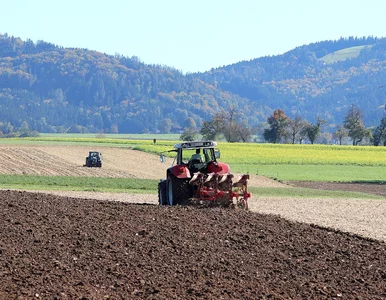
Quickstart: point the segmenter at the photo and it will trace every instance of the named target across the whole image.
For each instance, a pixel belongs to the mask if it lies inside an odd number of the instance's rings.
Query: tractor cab
[[[196,172],[209,173],[213,172],[218,173],[221,171],[228,172],[228,166],[224,164],[219,164],[216,159],[220,157],[220,151],[216,149],[217,143],[213,141],[191,141],[189,142],[183,142],[179,144],[174,145],[175,150],[177,153],[176,157],[175,162],[177,166],[185,166],[189,170],[191,174]]]

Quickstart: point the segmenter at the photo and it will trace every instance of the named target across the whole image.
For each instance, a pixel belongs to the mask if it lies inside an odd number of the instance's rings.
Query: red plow
[[[200,204],[204,204],[206,202],[210,204],[228,207],[232,206],[238,208],[248,209],[248,199],[252,196],[248,191],[248,183],[249,175],[245,174],[240,176],[237,182],[233,183],[234,174],[229,174],[219,175],[215,173],[205,174],[198,172],[197,171],[189,182],[194,188],[195,192],[191,200],[200,202]]]
[[[220,151],[215,148],[217,143],[213,141],[195,141],[191,142],[185,142],[175,145],[173,151],[177,153],[172,166],[168,168],[166,173],[167,178],[160,181],[158,188],[159,202],[160,205],[172,205],[191,203],[198,203],[203,205],[241,208],[248,209],[248,200],[251,196],[248,187],[249,174],[240,175],[236,182],[234,179],[234,175],[230,173],[230,169],[228,165],[217,160],[220,156]],[[165,155],[161,153],[161,161],[164,162]]]

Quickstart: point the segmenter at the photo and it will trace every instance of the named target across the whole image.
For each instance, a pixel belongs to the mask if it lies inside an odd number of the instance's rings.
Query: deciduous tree
[[[306,125],[307,124],[300,116],[296,116],[295,119],[291,120],[293,119],[288,118],[288,125],[287,129],[288,131],[288,135],[291,139],[292,144],[294,144],[296,140],[299,140],[300,142],[300,134],[302,130]]]
[[[168,118],[166,118],[162,120],[160,124],[160,129],[161,133],[165,134],[170,133],[171,128],[172,124],[172,121]]]
[[[304,128],[305,133],[306,133],[309,140],[310,140],[311,144],[313,144],[320,134],[321,130],[321,127],[326,123],[325,120],[322,119],[318,117],[317,120],[316,124],[314,126],[312,123],[308,123]]]
[[[346,129],[342,126],[341,125],[337,125],[336,127],[336,131],[334,133],[334,137],[338,139],[339,140],[339,144],[342,145],[342,140],[347,137],[348,137],[348,133]]]
[[[267,120],[268,125],[269,123],[269,128],[265,129],[263,135],[265,140],[272,143],[279,143],[286,135],[286,127],[288,123],[288,118],[285,114],[283,110],[279,109],[278,109],[273,112],[273,113]]]
[[[198,133],[196,129],[193,129],[185,127],[184,132],[181,134],[180,139],[180,140],[185,141],[193,141],[198,139]]]
[[[212,120],[203,122],[200,132],[204,139],[213,140],[219,135],[223,135],[228,142],[245,142],[249,140],[251,136],[251,131],[248,126],[244,125],[236,120],[237,116],[237,110],[234,106],[230,106],[228,111],[223,110],[217,113],[213,116]]]
[[[227,121],[226,120],[226,115],[224,111],[223,111],[216,113],[210,121],[207,121],[203,122],[200,132],[204,139],[211,140],[215,140],[216,136],[216,135],[221,134],[223,133],[226,126]]]
[[[348,136],[352,139],[353,143],[353,145],[357,145],[358,143],[362,141],[362,139],[369,135],[368,131],[365,127],[363,121],[363,114],[361,110],[353,104],[348,111],[345,117],[344,122],[344,126],[348,131]]]

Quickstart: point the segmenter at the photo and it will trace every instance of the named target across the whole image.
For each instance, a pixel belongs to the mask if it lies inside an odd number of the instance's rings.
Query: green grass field
[[[148,193],[153,193],[157,191],[158,180],[144,179],[113,178],[93,177],[54,176],[14,175],[0,174],[0,187],[4,189],[11,188],[16,189],[20,188],[34,190],[60,190],[83,191],[112,192]]]
[[[344,49],[331,53],[319,59],[321,60],[328,64],[331,64],[339,61],[343,61],[347,59],[354,58],[358,57],[362,49],[366,48],[367,47],[372,47],[370,46],[367,45],[363,46],[357,46]]]
[[[309,181],[340,182],[352,182],[375,183],[386,183],[386,167],[382,166],[366,166],[344,165],[258,165],[254,166],[241,164],[230,164],[231,168],[234,172],[261,175],[281,181]]]

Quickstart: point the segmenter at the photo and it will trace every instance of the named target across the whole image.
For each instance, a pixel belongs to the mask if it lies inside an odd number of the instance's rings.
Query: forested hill
[[[82,49],[70,49],[56,46],[39,40],[36,44],[31,41],[2,35],[0,39],[0,123],[0,131],[7,132],[10,126],[27,128],[41,132],[64,131],[73,126],[72,130],[83,130],[93,132],[139,133],[144,132],[178,132],[186,126],[200,126],[201,120],[208,120],[216,111],[236,104],[245,115],[252,115],[261,109],[250,104],[247,100],[220,90],[198,78],[189,78],[171,67],[144,64],[135,57],[111,56],[99,52]],[[257,115],[250,119],[252,124],[257,122]]]
[[[203,80],[224,90],[249,99],[256,105],[267,105],[272,108],[281,108],[291,117],[298,115],[310,121],[314,121],[318,115],[330,124],[341,124],[347,111],[351,104],[358,106],[363,112],[366,127],[378,124],[383,115],[386,101],[386,39],[369,37],[357,38],[342,38],[336,41],[326,41],[302,46],[279,56],[264,57],[237,63],[200,74],[193,74]]]
[[[22,40],[5,34],[0,36],[0,131],[5,133],[12,128],[26,128],[43,132],[63,132],[69,130],[76,131],[134,133],[149,132],[179,132],[185,127],[199,127],[202,121],[209,120],[215,112],[233,106],[237,107],[237,119],[251,128],[265,121],[274,109],[281,108],[291,117],[298,114],[311,122],[319,115],[330,123],[342,123],[343,117],[350,105],[355,104],[362,109],[365,115],[365,126],[377,125],[383,113],[386,89],[380,87],[385,86],[386,40],[373,38],[353,38],[322,42],[300,47],[279,56],[265,57],[233,64],[205,72],[185,75],[175,69],[165,66],[144,64],[135,57],[113,56],[85,49],[65,48],[41,41]]]

